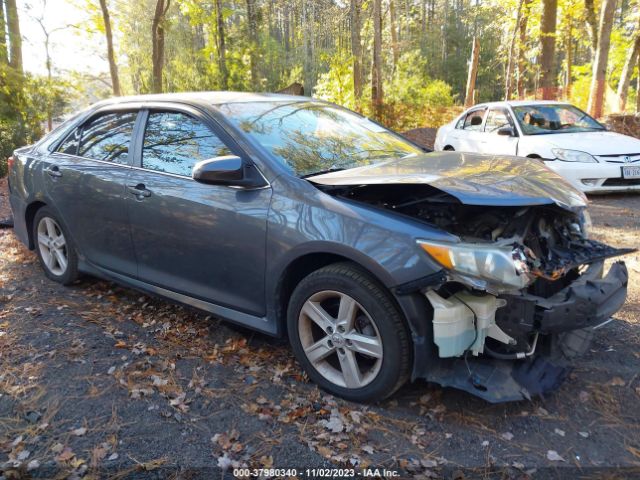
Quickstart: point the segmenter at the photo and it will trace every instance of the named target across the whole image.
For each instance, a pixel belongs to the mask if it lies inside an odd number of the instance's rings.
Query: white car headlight
[[[553,154],[558,159],[564,161],[572,162],[593,163],[597,163],[597,160],[593,156],[588,153],[580,151],[557,148],[551,150]]]
[[[455,244],[418,240],[418,244],[438,263],[448,270],[461,275],[472,277],[479,280],[493,291],[509,291],[524,288],[530,284],[533,280],[523,254],[520,250],[512,247],[501,247],[489,245],[465,243]]]

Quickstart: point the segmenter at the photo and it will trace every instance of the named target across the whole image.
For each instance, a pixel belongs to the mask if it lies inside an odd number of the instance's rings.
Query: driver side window
[[[511,127],[512,125],[508,114],[505,110],[501,109],[491,109],[488,113],[486,122],[485,123],[485,132],[495,132],[503,127]]]
[[[148,118],[144,136],[142,159],[142,168],[189,177],[192,173],[193,166],[200,161],[231,154],[229,148],[203,123],[183,113],[167,111],[165,112],[151,111]]]

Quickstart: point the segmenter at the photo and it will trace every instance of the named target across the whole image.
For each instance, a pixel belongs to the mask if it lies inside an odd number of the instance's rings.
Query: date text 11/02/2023
[[[233,470],[234,477],[239,478],[267,477],[270,478],[298,477],[315,478],[399,478],[401,474],[396,470],[381,468],[346,469],[342,468],[309,468],[305,469],[285,468],[260,468],[256,469],[244,468],[237,468]]]

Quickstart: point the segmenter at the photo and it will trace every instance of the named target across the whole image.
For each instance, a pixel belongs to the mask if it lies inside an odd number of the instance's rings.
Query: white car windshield
[[[513,110],[522,130],[525,135],[531,135],[586,132],[593,131],[600,131],[605,129],[601,124],[584,112],[574,106],[563,104],[532,104],[532,105],[513,106]]]

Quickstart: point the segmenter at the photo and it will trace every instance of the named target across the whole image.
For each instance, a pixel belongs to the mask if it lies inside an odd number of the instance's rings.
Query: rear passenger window
[[[185,114],[176,112],[150,112],[148,119],[144,137],[142,161],[142,167],[147,169],[184,176],[191,176],[193,166],[199,161],[225,155],[231,155],[230,151],[222,141],[205,125],[199,121]]]
[[[136,112],[119,112],[117,113],[106,113],[92,119],[82,127],[82,133],[78,152],[79,156],[96,160],[108,161],[120,164],[128,164],[129,148],[132,134],[137,114]]]
[[[486,109],[482,109],[480,110],[476,110],[468,114],[465,119],[463,129],[471,131],[482,131],[482,123],[483,119]]]
[[[78,148],[80,135],[80,130],[81,129],[77,128],[67,136],[67,138],[60,144],[56,150],[56,152],[66,154],[73,155],[77,155]]]

